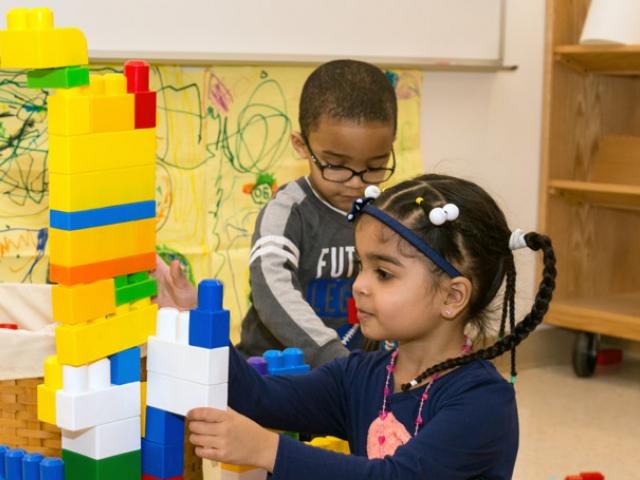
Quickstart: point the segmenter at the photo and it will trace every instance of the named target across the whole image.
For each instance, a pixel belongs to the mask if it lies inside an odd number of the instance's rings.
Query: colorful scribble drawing
[[[311,67],[286,67],[222,66],[216,67],[161,66],[151,69],[151,87],[158,92],[157,160],[156,177],[158,251],[165,260],[178,258],[192,280],[216,277],[225,283],[225,303],[233,314],[232,339],[237,340],[239,322],[247,308],[248,252],[255,219],[261,207],[268,201],[279,186],[305,173],[308,167],[290,146],[290,136],[297,124],[298,95]],[[46,226],[48,222],[47,137],[46,126],[47,90],[26,90],[26,75],[0,70],[0,281],[46,283],[48,262]],[[398,172],[395,181],[422,171],[419,152],[421,72],[399,70],[387,73],[394,81],[399,100],[399,125],[396,145]],[[91,66],[93,71],[118,71],[112,67]]]

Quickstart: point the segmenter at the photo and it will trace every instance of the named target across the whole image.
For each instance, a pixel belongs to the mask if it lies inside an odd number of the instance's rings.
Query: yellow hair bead
[[[420,204],[424,201],[423,197],[417,197],[415,201],[417,205],[422,205]]]

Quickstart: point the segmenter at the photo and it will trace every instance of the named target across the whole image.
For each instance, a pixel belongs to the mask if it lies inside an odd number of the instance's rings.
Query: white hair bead
[[[455,204],[449,203],[443,206],[442,208],[446,214],[446,218],[448,221],[452,221],[457,219],[459,215],[459,209]]]
[[[371,185],[367,186],[364,192],[364,196],[368,198],[373,198],[375,199],[379,197],[381,193],[381,191],[379,187],[375,185]]]
[[[447,215],[444,209],[439,207],[436,207],[431,210],[429,214],[429,219],[432,224],[439,226],[445,223],[447,219]]]

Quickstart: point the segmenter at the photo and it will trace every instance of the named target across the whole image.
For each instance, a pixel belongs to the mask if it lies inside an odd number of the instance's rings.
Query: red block
[[[621,363],[623,359],[623,353],[621,349],[603,349],[598,351],[597,358],[597,365],[609,365],[619,363]]]
[[[138,129],[152,128],[156,126],[156,91],[148,91],[146,92],[141,92],[135,93],[135,128]]]
[[[17,324],[9,323],[0,323],[0,329],[7,329],[16,330],[18,329],[18,325]]]
[[[132,93],[147,92],[149,89],[149,65],[145,62],[141,60],[130,60],[125,63],[124,68],[124,74],[127,79],[127,92]]]
[[[142,476],[142,480],[183,480],[183,476],[178,476],[164,479],[146,474],[143,473]]]
[[[347,298],[348,304],[348,323],[354,325],[354,324],[358,324],[359,322],[357,315],[357,309],[354,298],[352,297]]]
[[[599,472],[581,472],[580,476],[582,480],[605,480],[605,478],[603,474]]]

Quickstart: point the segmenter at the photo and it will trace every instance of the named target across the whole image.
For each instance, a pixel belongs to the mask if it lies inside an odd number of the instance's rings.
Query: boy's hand
[[[266,469],[267,471],[272,472],[274,467],[279,439],[277,434],[263,428],[253,421],[229,408],[227,411],[210,408],[197,408],[190,411],[186,416],[189,421],[190,441],[195,447],[196,454],[203,458],[236,465],[249,465]]]
[[[156,268],[154,274],[157,281],[158,289],[158,293],[154,300],[160,307],[173,307],[182,310],[189,310],[197,307],[197,290],[189,281],[182,271],[179,260],[172,261],[170,265],[166,264],[159,255],[156,255]]]

